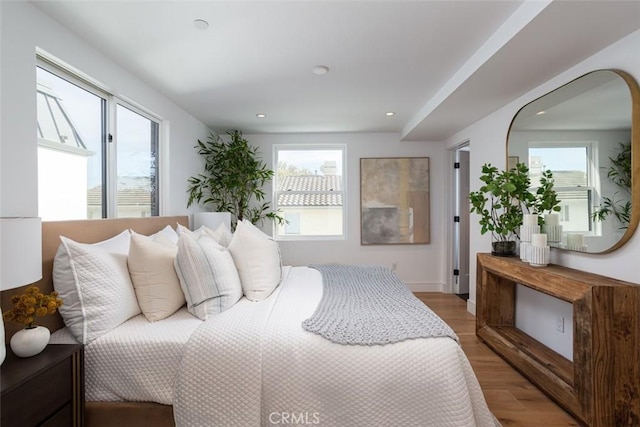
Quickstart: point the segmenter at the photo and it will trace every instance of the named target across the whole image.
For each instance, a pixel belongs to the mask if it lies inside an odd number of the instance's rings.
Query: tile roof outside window
[[[342,191],[342,177],[337,175],[304,175],[302,176],[287,176],[283,177],[278,180],[278,191],[306,191],[310,192],[323,191]]]
[[[325,206],[343,206],[343,194],[330,194],[334,191],[338,192],[342,190],[342,177],[334,175],[322,176],[324,175],[308,175],[306,176],[287,176],[279,180],[278,187],[279,194],[277,204],[281,207],[304,206],[302,207]]]

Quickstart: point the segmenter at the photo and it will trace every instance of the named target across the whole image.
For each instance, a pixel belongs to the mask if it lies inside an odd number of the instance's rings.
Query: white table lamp
[[[42,276],[42,227],[40,218],[24,218],[0,218],[0,290],[3,291],[20,287],[40,280]],[[4,361],[6,354],[4,320],[0,328],[0,365]]]

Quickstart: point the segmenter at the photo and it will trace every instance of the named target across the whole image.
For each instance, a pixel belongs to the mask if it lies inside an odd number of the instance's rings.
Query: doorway
[[[469,270],[470,260],[469,237],[469,197],[470,181],[469,162],[470,154],[468,141],[455,148],[454,155],[454,168],[453,175],[454,195],[453,250],[453,292],[466,301],[469,296]]]

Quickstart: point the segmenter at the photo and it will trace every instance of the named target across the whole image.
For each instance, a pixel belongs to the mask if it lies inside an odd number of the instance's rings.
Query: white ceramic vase
[[[46,327],[40,326],[32,328],[25,328],[15,333],[10,340],[10,345],[14,354],[20,357],[30,357],[38,354],[44,350],[48,343],[50,338],[50,332]]]

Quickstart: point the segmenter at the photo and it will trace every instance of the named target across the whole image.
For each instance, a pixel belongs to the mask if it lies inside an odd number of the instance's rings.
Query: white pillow
[[[174,266],[174,262],[178,249],[176,245],[170,242],[170,238],[161,233],[156,239],[132,232],[129,254],[127,263],[137,299],[142,312],[149,321],[155,321],[163,319],[174,313],[186,303]]]
[[[193,232],[186,227],[179,223],[177,223],[176,230],[179,237],[183,232]]]
[[[149,236],[155,241],[166,239],[170,240],[173,244],[177,244],[178,238],[178,233],[168,224],[166,227],[156,233]],[[130,231],[133,233],[136,233],[134,231]]]
[[[242,296],[242,288],[234,262],[228,250],[220,245],[211,237],[205,234],[198,237],[193,237],[193,233],[181,233],[178,243],[178,251],[175,261],[175,266],[187,303],[188,310],[198,318],[205,320],[211,315],[218,314],[232,307]]]
[[[203,225],[196,230],[191,230],[185,227],[178,223],[177,230],[178,236],[183,233],[189,234],[192,237],[196,239],[204,235],[208,235],[216,240],[216,242],[227,248],[233,236],[232,232],[229,229],[224,223],[220,223],[216,230],[213,230],[208,227]]]
[[[281,258],[279,246],[276,241],[269,237],[247,220],[243,220],[238,222],[232,239],[228,247],[238,270],[244,293],[249,300],[258,301],[265,299],[270,295],[280,282],[282,273]]]
[[[101,336],[140,312],[127,267],[127,255],[129,250],[130,234],[128,229],[117,236],[105,241],[94,244],[82,244],[61,236],[62,242],[55,256],[53,272],[54,287],[64,302],[59,311],[67,327],[79,342],[86,344]]]
[[[233,236],[232,232],[229,229],[224,223],[220,223],[216,229],[217,230],[206,229],[206,232],[212,237],[221,245],[225,247],[228,247],[231,240]]]

